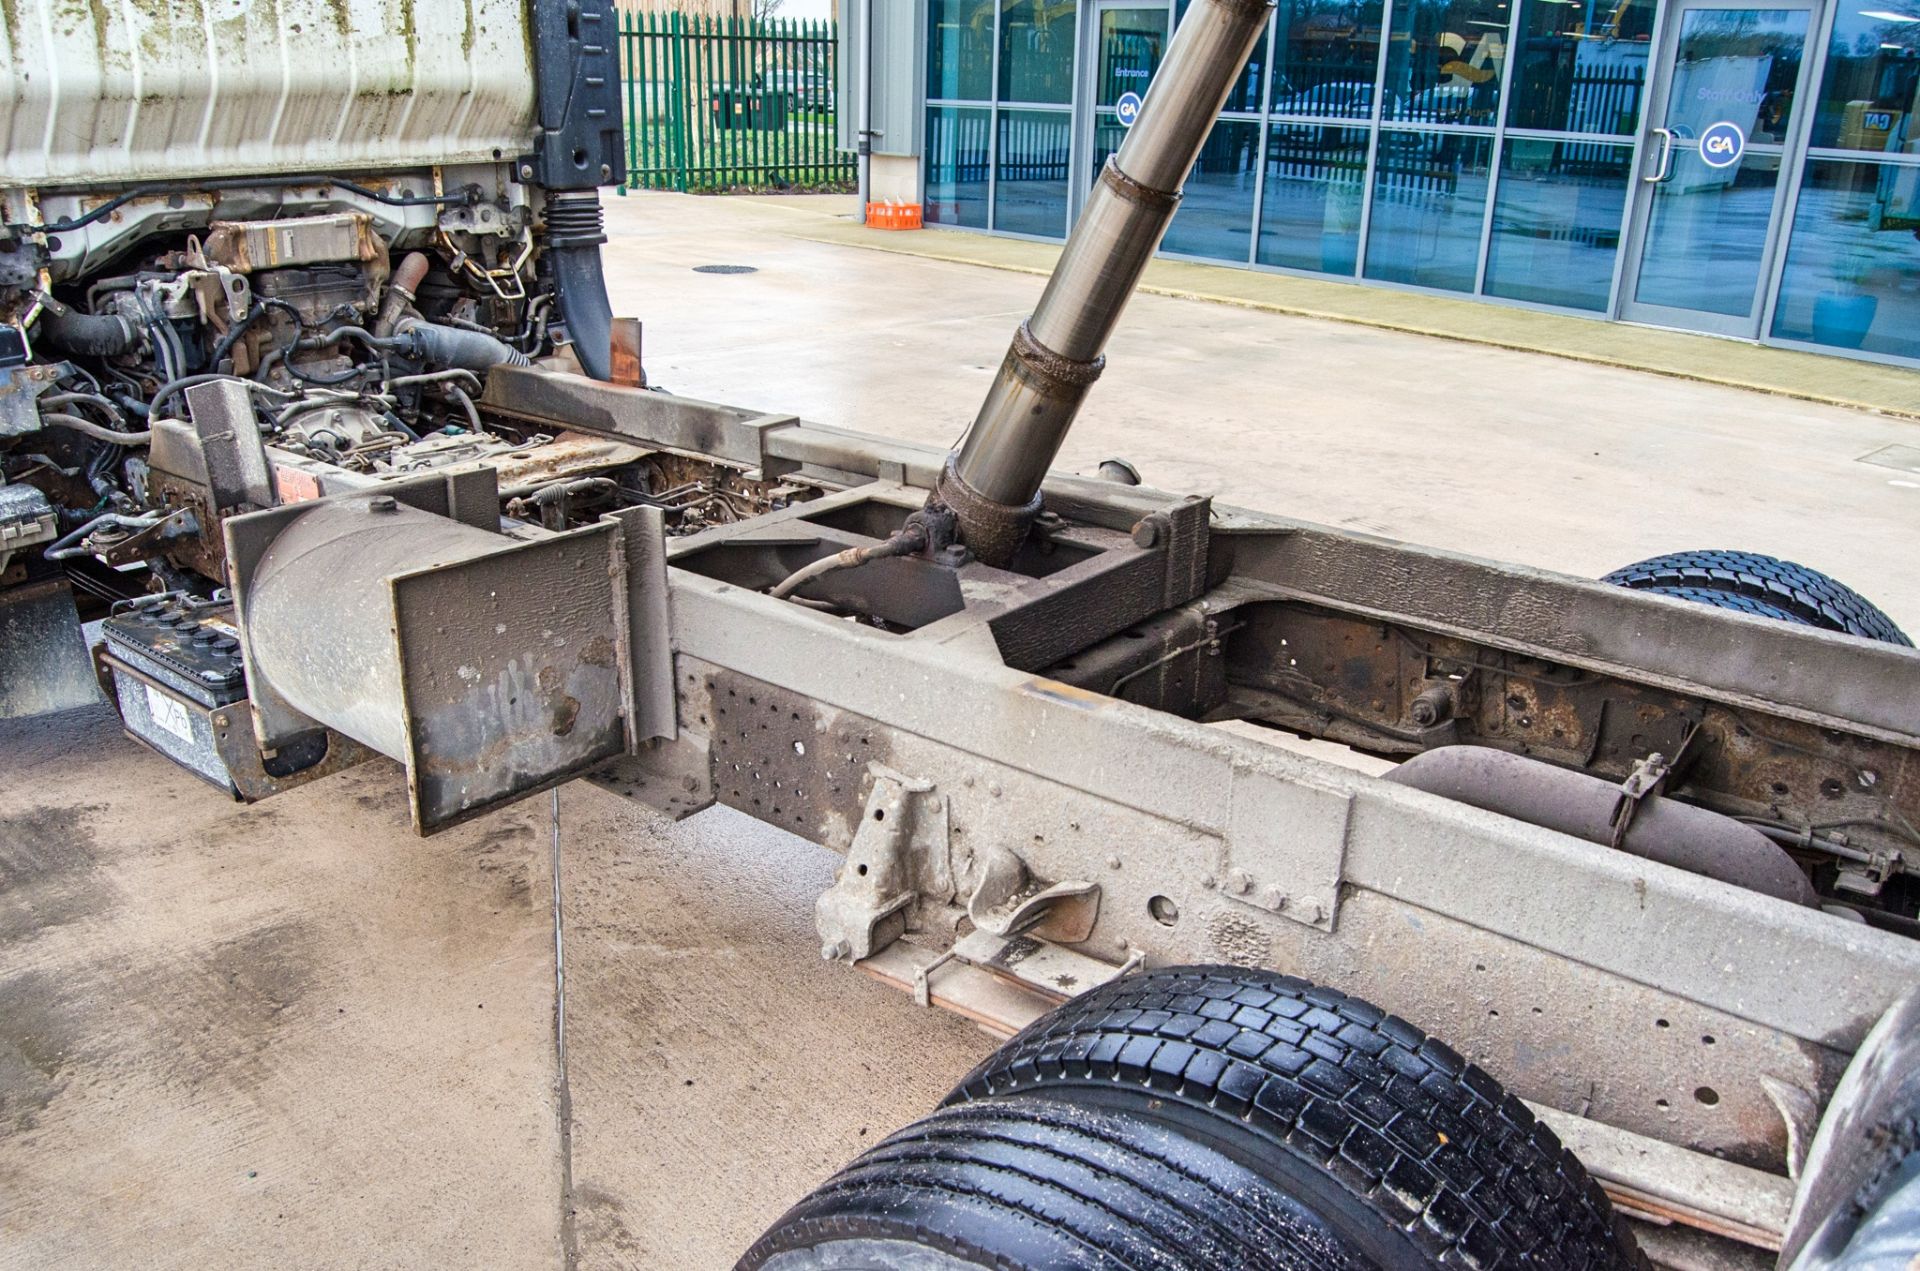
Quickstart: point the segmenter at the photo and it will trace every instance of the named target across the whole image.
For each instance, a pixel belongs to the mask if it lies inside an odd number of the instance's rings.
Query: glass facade
[[[1825,0],[1527,0],[1281,0],[1203,147],[1161,249],[1168,254],[1681,326],[1920,363],[1920,0],[1887,0],[1887,8],[1824,10]],[[924,204],[928,223],[1062,239],[1104,162],[1126,136],[1115,107],[1126,93],[1145,94],[1189,0],[929,0]]]

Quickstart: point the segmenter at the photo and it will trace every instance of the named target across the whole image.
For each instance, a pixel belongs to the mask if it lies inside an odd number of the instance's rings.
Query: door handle
[[[1662,147],[1656,171],[1642,179],[1647,183],[1662,183],[1671,176],[1673,145],[1673,134],[1671,130],[1661,127],[1655,127],[1650,131],[1661,138]]]

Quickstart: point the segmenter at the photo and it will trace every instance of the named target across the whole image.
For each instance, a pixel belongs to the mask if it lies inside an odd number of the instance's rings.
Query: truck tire
[[[1912,641],[1882,611],[1842,583],[1804,566],[1757,553],[1720,550],[1703,550],[1667,554],[1630,565],[1605,576],[1604,582],[1876,640],[1911,647]]]
[[[1069,1002],[1031,1025],[967,1076],[947,1101],[949,1105],[1037,1092],[1090,1109],[1125,1112],[1172,1128],[1240,1162],[1308,1206],[1342,1238],[1385,1266],[1637,1268],[1647,1265],[1602,1191],[1555,1135],[1491,1077],[1415,1027],[1355,998],[1284,975],[1232,967],[1188,967],[1123,977]]]
[[[946,1107],[884,1140],[787,1212],[738,1262],[739,1271],[957,1271],[983,1268],[1082,1271],[1164,1268],[1168,1271],[1358,1271],[1378,1265],[1302,1204],[1229,1156],[1140,1117],[1029,1095]]]

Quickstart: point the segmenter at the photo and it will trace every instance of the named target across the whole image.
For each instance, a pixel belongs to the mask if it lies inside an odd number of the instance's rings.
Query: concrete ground
[[[570,1152],[554,1046],[549,804],[541,798],[424,842],[408,834],[399,772],[382,761],[245,809],[122,737],[104,709],[0,728],[0,1267],[441,1266],[723,1267],[789,1203],[868,1142],[925,1111],[991,1044],[979,1032],[818,960],[810,913],[835,858],[722,809],[673,825],[582,784],[563,791]],[[1149,295],[1130,308],[1064,466],[1125,454],[1158,486],[1589,575],[1668,548],[1734,545],[1785,555],[1837,574],[1920,631],[1920,580],[1909,546],[1920,498],[1920,423],[1384,329]],[[618,310],[645,316],[649,370],[673,390],[936,443],[956,437],[1040,281],[1027,275],[815,241],[845,201],[636,197],[611,202],[608,268]],[[699,264],[751,264],[753,275],[694,274]]]

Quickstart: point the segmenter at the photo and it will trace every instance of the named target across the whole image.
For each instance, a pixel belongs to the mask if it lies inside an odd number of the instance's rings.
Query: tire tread
[[[1715,549],[1669,553],[1630,565],[1604,576],[1603,582],[1855,635],[1911,648],[1912,640],[1881,610],[1839,581],[1803,565],[1756,553]]]
[[[1637,1268],[1644,1264],[1605,1197],[1570,1151],[1517,1099],[1446,1045],[1370,1005],[1292,977],[1231,967],[1196,967],[1144,973],[1112,982],[1064,1005],[1029,1027],[969,1074],[949,1098],[949,1106],[1037,1091],[1069,1098],[1075,1089],[1122,1090],[1217,1118],[1322,1168],[1378,1216],[1400,1229],[1438,1264],[1474,1267]],[[1200,1031],[1230,1003],[1233,1038]],[[1183,1013],[1150,1004],[1177,999],[1190,1005]]]

